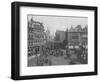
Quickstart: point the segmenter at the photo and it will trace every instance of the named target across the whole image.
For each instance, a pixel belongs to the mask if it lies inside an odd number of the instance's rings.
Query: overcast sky
[[[33,20],[42,22],[46,31],[47,27],[50,31],[52,35],[54,35],[56,30],[61,30],[65,31],[68,27],[68,30],[71,26],[76,27],[77,25],[81,25],[83,27],[81,28],[86,27],[84,26],[88,24],[88,18],[86,17],[69,17],[65,16],[67,17],[63,16],[65,17],[61,16],[46,16],[32,15],[28,15],[28,19],[29,21],[32,16]]]

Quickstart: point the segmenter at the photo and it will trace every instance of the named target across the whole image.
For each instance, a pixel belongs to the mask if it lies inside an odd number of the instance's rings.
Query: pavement
[[[28,58],[28,66],[36,66],[36,60],[37,62],[36,57],[32,56],[33,57]]]
[[[49,56],[49,58],[51,61],[52,65],[69,65],[71,60],[69,59],[64,59],[66,58],[59,56],[61,57]],[[31,56],[33,57],[28,58],[28,66],[37,66],[37,63],[36,65],[37,61],[37,57],[35,56]],[[48,64],[43,64],[46,65]]]
[[[69,59],[65,59],[62,57],[51,57],[52,65],[69,65],[69,64],[71,60]]]

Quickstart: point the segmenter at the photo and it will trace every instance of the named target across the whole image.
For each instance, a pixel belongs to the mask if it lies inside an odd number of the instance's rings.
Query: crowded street
[[[34,66],[45,66],[62,65],[72,65],[87,64],[88,62],[88,48],[87,41],[88,43],[87,39],[88,41],[87,34],[88,34],[87,31],[88,26],[87,24],[83,27],[80,25],[76,25],[75,27],[71,26],[70,25],[70,29],[66,28],[65,30],[61,30],[57,29],[57,26],[55,31],[54,34],[52,34],[50,33],[54,30],[50,31],[50,28],[44,29],[47,27],[45,27],[43,22],[37,21],[35,21],[32,17],[29,22],[28,20],[28,65],[29,67]],[[35,19],[35,16],[34,17]]]

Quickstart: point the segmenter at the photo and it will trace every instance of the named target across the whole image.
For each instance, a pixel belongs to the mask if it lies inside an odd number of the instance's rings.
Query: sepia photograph
[[[28,67],[37,66],[47,66],[64,65],[77,65],[88,64],[88,17],[72,16],[65,16],[47,15],[40,15],[28,14],[27,17],[27,35],[28,33],[27,42],[27,57]]]

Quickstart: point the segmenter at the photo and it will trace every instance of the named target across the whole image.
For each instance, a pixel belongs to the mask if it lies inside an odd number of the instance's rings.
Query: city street
[[[66,59],[62,56],[57,57],[55,56],[50,56],[47,58],[51,61],[51,65],[70,65],[70,63],[75,59],[71,59],[67,58]],[[38,58],[40,57],[32,56],[29,58],[28,59],[28,66],[37,66],[37,58]],[[76,61],[73,62],[76,64],[80,64],[80,62]],[[43,62],[42,61],[43,65],[43,66],[48,65],[50,64],[46,64]]]
[[[36,66],[36,57],[31,57],[29,58],[28,59],[28,66]]]
[[[59,29],[59,25],[61,23],[57,23],[57,26],[53,25],[51,25],[53,24],[46,19],[48,18],[49,20],[54,19],[52,21],[56,23],[56,21],[62,22],[66,21],[69,18],[66,17],[66,19],[65,21],[65,16],[64,19],[62,16],[62,20],[64,21],[61,21],[59,17],[50,17],[50,19],[47,16],[42,18],[42,20],[48,21],[48,23],[36,19],[41,19],[41,17],[35,16],[31,16],[30,14],[28,24],[28,66],[43,66],[60,65],[71,65],[82,64],[86,64],[88,63],[87,59],[88,55],[87,51],[88,52],[87,42],[88,38],[88,31],[87,18],[84,18],[84,20],[86,20],[81,22],[85,22],[84,26],[80,24],[77,24],[74,26],[71,25],[75,23],[74,22],[71,24],[69,30],[67,27],[63,29]],[[49,28],[47,28],[43,25],[46,24],[56,28],[54,32],[51,27]],[[65,24],[60,26],[60,27],[64,27],[66,26],[66,22],[65,23]],[[80,20],[77,18],[75,18],[75,20]],[[55,22],[54,20],[55,18]]]
[[[53,56],[51,57],[52,65],[68,65],[69,64],[71,60],[69,59],[65,59],[62,57],[55,57]]]

